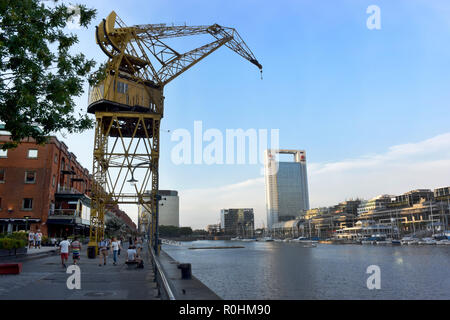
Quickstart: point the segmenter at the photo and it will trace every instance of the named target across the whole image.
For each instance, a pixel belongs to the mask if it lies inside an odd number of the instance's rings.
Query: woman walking
[[[116,265],[117,263],[117,261],[118,253],[121,248],[120,242],[114,237],[112,239],[111,245],[111,249],[113,253],[113,265]]]

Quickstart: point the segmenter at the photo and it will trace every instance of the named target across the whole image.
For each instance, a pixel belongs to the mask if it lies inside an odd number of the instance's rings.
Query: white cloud
[[[450,185],[450,133],[446,133],[415,143],[409,143],[390,147],[385,153],[363,156],[331,163],[308,163],[309,190],[311,207],[332,205],[344,200],[358,197],[367,199],[380,194],[400,194],[416,188],[434,188]],[[242,207],[250,207],[255,209],[255,225],[260,225],[266,220],[264,186],[264,178],[256,178],[235,184],[220,186],[214,189],[196,189],[180,190],[180,219],[182,225],[188,225],[197,228],[203,228],[208,224],[219,222],[221,208]]]

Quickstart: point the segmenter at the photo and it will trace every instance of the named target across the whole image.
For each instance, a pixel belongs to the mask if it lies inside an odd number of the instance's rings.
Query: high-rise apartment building
[[[277,223],[294,219],[305,213],[309,208],[309,200],[306,163],[306,155],[304,150],[268,149],[265,153],[265,175],[266,197],[267,223],[270,230],[274,223]],[[276,161],[277,154],[289,154],[293,156],[293,161]]]
[[[245,208],[233,209],[221,209],[221,224],[220,226],[224,233],[228,235],[236,235],[246,237],[252,237],[254,229],[254,212],[252,208]]]
[[[161,197],[159,204],[158,225],[170,226],[174,226],[179,227],[179,200],[178,191],[170,190],[159,190],[158,193]],[[139,205],[138,210],[139,220],[146,211],[146,209],[141,205]],[[151,192],[150,191],[146,191],[147,196],[145,200],[149,200]],[[140,231],[146,231],[142,228],[144,224],[140,224]]]

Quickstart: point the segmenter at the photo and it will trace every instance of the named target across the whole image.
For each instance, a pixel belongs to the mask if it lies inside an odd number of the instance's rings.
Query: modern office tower
[[[246,237],[253,237],[254,227],[254,212],[252,208],[240,208],[236,209],[221,209],[221,228],[225,234],[230,235],[236,235]]]
[[[173,190],[159,190],[158,193],[161,197],[161,199],[159,202],[159,208],[158,225],[170,226],[174,226],[179,227],[179,199],[178,192]],[[145,210],[145,209],[142,205],[139,205],[138,213],[140,218]],[[146,191],[147,199],[151,199],[150,198],[151,191]],[[139,231],[144,231],[142,228]],[[140,227],[142,227],[141,223]]]
[[[277,223],[294,219],[305,213],[309,208],[309,200],[306,163],[306,155],[304,150],[269,149],[265,151],[265,175],[266,197],[267,223],[270,230],[274,223]],[[294,160],[290,162],[276,160],[277,154],[291,154]]]

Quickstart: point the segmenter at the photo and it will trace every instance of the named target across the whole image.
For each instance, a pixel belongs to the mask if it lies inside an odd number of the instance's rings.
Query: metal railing
[[[57,191],[57,193],[72,194],[80,194],[82,193],[78,190],[72,187],[60,186],[58,186]]]
[[[49,211],[49,215],[52,216],[73,216],[78,217],[80,216],[79,212],[75,209],[50,209]]]
[[[155,273],[155,278],[158,288],[158,290],[163,289],[166,296],[169,300],[176,300],[176,299],[171,289],[167,279],[162,268],[162,267],[159,262],[159,258],[155,255],[154,249],[149,246],[148,249],[150,251]]]

